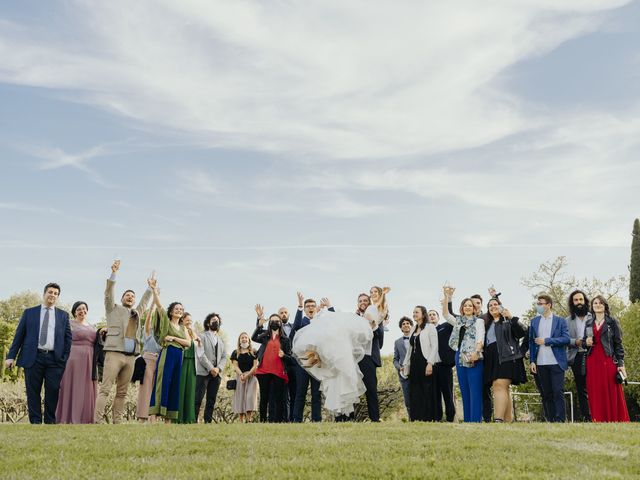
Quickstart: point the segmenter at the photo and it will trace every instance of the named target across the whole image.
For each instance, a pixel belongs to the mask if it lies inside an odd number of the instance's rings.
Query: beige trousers
[[[105,357],[102,382],[100,385],[96,404],[95,419],[95,423],[105,423],[104,413],[106,405],[114,383],[116,383],[116,392],[113,404],[113,423],[118,424],[122,422],[125,399],[130,381],[134,370],[135,356],[117,352],[107,351]]]
[[[149,416],[150,401],[154,385],[156,365],[159,354],[150,352],[144,352],[143,355],[146,365],[143,381],[139,388],[138,394],[136,415],[138,419],[147,419]]]

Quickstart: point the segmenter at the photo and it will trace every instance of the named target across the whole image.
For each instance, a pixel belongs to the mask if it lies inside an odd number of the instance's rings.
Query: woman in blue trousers
[[[463,403],[464,422],[482,422],[483,368],[483,349],[485,332],[484,321],[474,315],[474,306],[471,298],[466,298],[460,303],[460,316],[452,316],[447,309],[453,292],[453,287],[445,287],[442,303],[442,315],[453,327],[449,342],[449,346],[455,351],[456,370]]]

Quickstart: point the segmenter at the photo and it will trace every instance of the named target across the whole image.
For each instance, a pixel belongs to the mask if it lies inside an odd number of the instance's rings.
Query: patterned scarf
[[[465,330],[461,346],[461,353],[466,353],[475,351],[476,345],[476,330],[475,325],[478,317],[467,318],[466,316],[456,316],[456,324],[453,329],[449,341],[449,345],[454,351],[458,351],[458,346],[460,329],[465,326]]]

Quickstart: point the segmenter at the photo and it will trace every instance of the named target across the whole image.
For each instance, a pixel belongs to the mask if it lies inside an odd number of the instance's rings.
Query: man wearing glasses
[[[566,417],[564,398],[564,388],[565,372],[568,368],[566,348],[570,341],[567,324],[564,318],[554,315],[552,310],[553,304],[552,298],[544,293],[537,296],[536,308],[538,315],[532,319],[529,331],[530,359],[531,373],[538,376],[538,385],[548,422],[564,422]]]

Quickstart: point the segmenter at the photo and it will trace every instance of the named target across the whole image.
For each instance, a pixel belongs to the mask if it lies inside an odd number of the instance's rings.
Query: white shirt
[[[536,361],[537,365],[555,365],[557,362],[551,346],[543,345],[539,347]],[[538,337],[545,338],[549,338],[551,335],[553,316],[552,312],[548,318],[541,315],[538,330]]]
[[[54,307],[47,307],[44,305],[42,305],[40,315],[40,325],[38,337],[38,348],[43,349],[50,350],[54,350],[55,340],[55,324],[56,320],[55,309]],[[49,315],[47,337],[47,342],[43,345],[39,344],[40,340],[40,336],[45,315],[46,309],[49,309]]]
[[[587,316],[581,318],[581,317],[576,316],[575,321],[576,319],[576,338],[581,339],[584,337],[585,328],[586,324]]]

